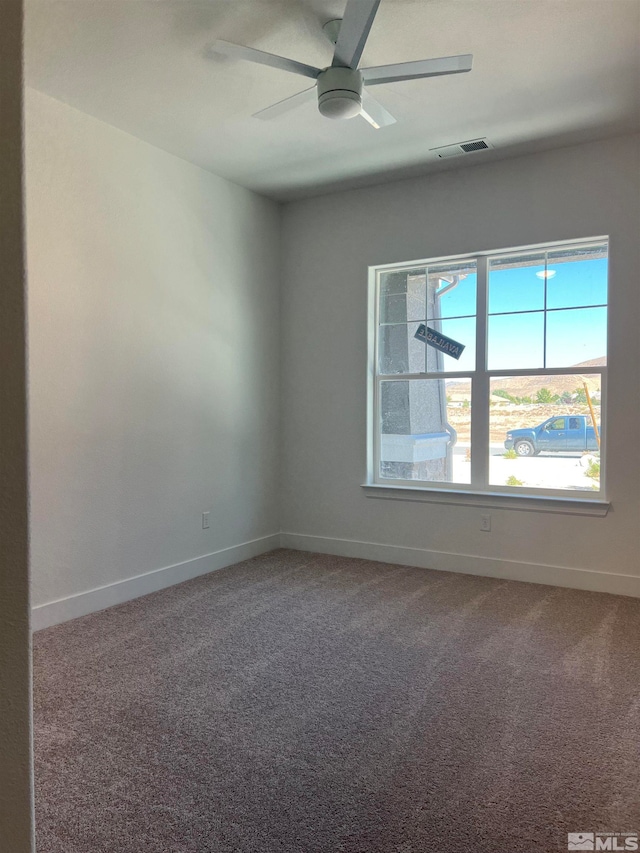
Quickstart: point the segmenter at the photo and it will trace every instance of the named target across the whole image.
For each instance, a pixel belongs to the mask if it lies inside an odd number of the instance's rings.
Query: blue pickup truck
[[[508,431],[504,445],[507,450],[513,448],[520,457],[536,456],[541,452],[595,451],[599,449],[591,419],[583,415],[563,415],[553,417],[532,428],[517,429]]]

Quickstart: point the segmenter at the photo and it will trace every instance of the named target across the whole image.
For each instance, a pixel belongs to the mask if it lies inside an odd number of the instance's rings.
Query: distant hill
[[[600,375],[570,376],[518,376],[492,380],[491,385],[492,396],[496,390],[505,391],[515,397],[530,397],[534,400],[538,391],[543,388],[547,388],[551,393],[560,395],[564,392],[574,393],[577,388],[582,386],[582,382],[586,381],[589,391],[593,395],[600,396]],[[452,380],[447,382],[447,393],[453,401],[469,399],[471,388],[469,381]],[[606,364],[605,356],[582,362],[570,367],[579,375],[581,367],[600,367]]]
[[[607,361],[606,356],[602,356],[597,358],[584,361],[573,366],[577,368],[582,367],[597,367],[606,366]]]

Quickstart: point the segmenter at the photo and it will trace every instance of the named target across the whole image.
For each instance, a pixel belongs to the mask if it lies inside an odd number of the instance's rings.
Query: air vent
[[[460,147],[465,153],[481,150],[489,148],[488,144],[483,140],[480,140],[461,144]]]
[[[440,158],[448,158],[462,155],[493,148],[492,144],[488,142],[486,138],[471,140],[451,145],[439,147],[430,150]]]

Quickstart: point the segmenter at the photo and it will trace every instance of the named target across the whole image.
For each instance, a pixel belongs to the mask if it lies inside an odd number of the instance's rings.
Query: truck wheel
[[[535,449],[533,445],[530,441],[526,440],[521,440],[515,444],[515,450],[519,457],[527,457],[535,455]]]

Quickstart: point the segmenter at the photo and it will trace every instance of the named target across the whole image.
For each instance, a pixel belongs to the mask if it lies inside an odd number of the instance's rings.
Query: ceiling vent
[[[464,141],[463,142],[431,149],[430,150],[440,158],[448,158],[462,155],[493,148],[493,146],[486,138]]]

